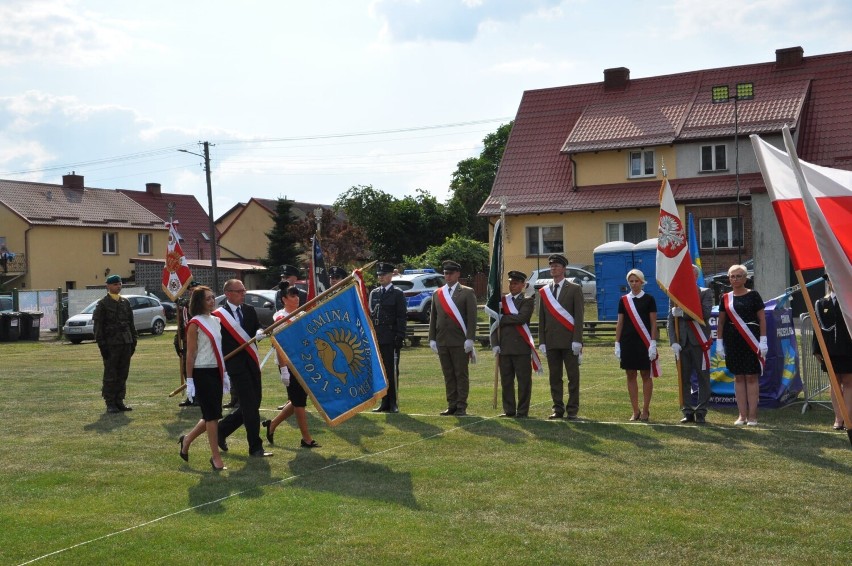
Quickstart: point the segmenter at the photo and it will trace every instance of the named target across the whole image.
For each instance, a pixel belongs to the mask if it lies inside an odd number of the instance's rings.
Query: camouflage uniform
[[[93,315],[94,335],[104,361],[104,368],[102,392],[108,411],[125,410],[124,400],[131,357],[135,351],[137,343],[137,335],[132,308],[128,300],[122,296],[118,301],[107,295],[98,302]]]

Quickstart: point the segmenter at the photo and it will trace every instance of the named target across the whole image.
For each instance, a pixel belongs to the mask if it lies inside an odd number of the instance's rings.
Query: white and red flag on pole
[[[170,300],[175,301],[184,291],[191,281],[192,275],[185,257],[179,242],[179,236],[174,225],[178,222],[165,223],[165,225],[169,231],[167,250],[162,277],[162,289],[169,296]]]
[[[660,215],[658,229],[658,244],[656,258],[656,278],[660,287],[676,305],[695,320],[703,321],[703,312],[688,246],[688,235],[680,218],[669,182],[666,178],[661,186],[660,197]]]
[[[785,126],[783,132],[787,154],[753,135],[751,139],[765,183],[789,251],[794,269],[801,270],[825,267],[835,291],[848,328],[852,328],[852,172],[815,165],[798,159],[789,129]]]

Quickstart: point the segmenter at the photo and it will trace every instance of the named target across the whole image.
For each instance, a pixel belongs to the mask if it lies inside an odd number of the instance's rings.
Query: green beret
[[[106,283],[109,284],[121,283],[122,281],[121,276],[117,275],[111,275],[106,279]]]

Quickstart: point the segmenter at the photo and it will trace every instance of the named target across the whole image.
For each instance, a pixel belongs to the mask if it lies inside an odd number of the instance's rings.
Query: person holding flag
[[[534,312],[535,299],[524,295],[526,276],[523,272],[513,270],[508,273],[510,293],[502,297],[502,315],[499,320],[499,331],[495,328],[491,335],[491,343],[494,354],[499,356],[499,367],[501,379],[503,413],[499,416],[524,418],[528,417],[532,387],[532,371],[533,367],[541,374],[541,364],[534,346],[533,338],[528,325]],[[514,382],[517,378],[517,403],[516,403]]]
[[[394,265],[380,261],[375,268],[379,286],[372,290],[369,297],[369,308],[373,322],[380,353],[389,384],[387,394],[372,412],[382,412],[399,413],[397,395],[400,352],[404,343],[407,321],[407,302],[402,290],[392,284]]]
[[[650,404],[653,392],[652,374],[654,378],[660,376],[659,358],[657,350],[657,311],[656,302],[653,296],[644,292],[643,287],[646,281],[644,274],[639,269],[631,269],[626,276],[631,292],[621,297],[618,309],[614,353],[620,361],[620,367],[626,371],[628,393],[633,410],[631,421],[648,421]],[[637,371],[642,379],[643,400],[641,413],[639,407],[638,394]]]
[[[469,391],[469,363],[476,360],[474,347],[477,319],[477,300],[473,289],[459,283],[461,266],[453,261],[443,261],[442,270],[447,284],[435,291],[430,315],[429,338],[430,348],[438,355],[445,382],[447,409],[441,412],[442,416],[465,416]]]
[[[720,336],[716,342],[716,352],[725,362],[727,368],[735,377],[734,389],[739,415],[734,425],[758,426],[757,418],[759,399],[759,376],[763,370],[768,349],[764,301],[757,291],[746,288],[747,267],[740,265],[734,265],[729,268],[728,273],[732,291],[724,294],[720,302],[717,329],[722,329]]]
[[[816,320],[813,342],[813,354],[820,363],[823,372],[828,372],[825,358],[816,335],[817,327],[821,333],[826,349],[841,389],[842,396],[836,395],[832,387],[831,392],[831,400],[835,415],[834,430],[844,430],[852,427],[852,423],[845,423],[841,404],[845,404],[847,414],[852,414],[852,338],[844,318],[833,285],[825,273],[828,294],[816,301],[814,309]]]

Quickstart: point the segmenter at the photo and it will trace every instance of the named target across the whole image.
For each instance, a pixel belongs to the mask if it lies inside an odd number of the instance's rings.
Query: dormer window
[[[655,152],[652,150],[639,150],[629,152],[629,178],[650,177],[655,176]]]

